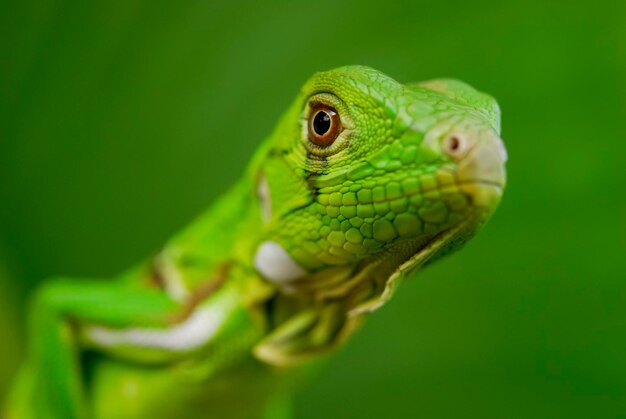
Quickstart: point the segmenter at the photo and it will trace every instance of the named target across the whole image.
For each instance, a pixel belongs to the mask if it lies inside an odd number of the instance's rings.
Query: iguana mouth
[[[496,181],[486,180],[475,180],[473,181],[465,181],[459,182],[458,181],[457,186],[470,185],[477,185],[492,186],[497,188],[501,190],[505,186],[501,183]]]
[[[471,198],[474,211],[479,209],[484,213],[490,214],[497,206],[502,196],[504,188],[504,181],[501,182],[489,180],[479,180],[477,181],[465,181],[458,184],[461,191]]]

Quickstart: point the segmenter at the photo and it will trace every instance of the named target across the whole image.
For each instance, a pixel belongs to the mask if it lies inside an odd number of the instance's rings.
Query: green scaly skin
[[[404,85],[369,67],[351,66],[313,75],[272,133],[256,153],[243,178],[203,216],[165,246],[158,255],[110,281],[59,279],[49,281],[34,297],[30,315],[30,342],[28,358],[5,410],[8,418],[222,418],[287,418],[290,389],[322,355],[344,342],[355,330],[365,315],[385,303],[407,274],[462,246],[484,224],[499,202],[505,182],[504,168],[505,154],[499,135],[499,109],[494,99],[457,80],[440,80]],[[312,141],[307,122],[319,105],[336,110],[342,130],[332,144],[321,146]]]

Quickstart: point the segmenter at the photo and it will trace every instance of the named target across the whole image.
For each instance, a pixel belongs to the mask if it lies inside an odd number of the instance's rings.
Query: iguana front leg
[[[108,325],[112,327],[136,326],[147,327],[166,327],[170,318],[181,306],[159,290],[141,288],[124,283],[70,279],[58,279],[49,282],[38,292],[32,303],[29,331],[33,338],[29,343],[29,359],[28,372],[23,372],[20,385],[16,397],[24,401],[18,404],[20,412],[9,412],[9,417],[20,418],[62,418],[71,419],[89,417],[86,403],[80,363],[80,337],[77,332],[80,325],[88,322]]]
[[[86,390],[81,365],[81,353],[86,347],[141,363],[167,363],[207,343],[216,335],[220,326],[238,306],[234,290],[222,289],[224,270],[218,270],[219,277],[210,281],[187,301],[177,302],[160,289],[126,281],[109,281],[58,279],[48,282],[34,297],[29,328],[31,335],[37,337],[30,342],[29,353],[30,362],[15,397],[23,399],[23,403],[17,403],[18,409],[9,413],[9,418],[76,419],[91,417],[86,399]],[[38,401],[32,404],[28,399]]]

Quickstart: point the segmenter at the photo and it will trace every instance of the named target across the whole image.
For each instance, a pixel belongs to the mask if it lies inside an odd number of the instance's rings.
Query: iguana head
[[[505,184],[505,149],[499,136],[500,112],[494,99],[459,81],[443,79],[404,85],[371,68],[350,66],[316,74],[308,81],[256,160],[260,205],[259,210],[266,225],[255,254],[255,267],[265,278],[287,291],[300,288],[321,290],[330,275],[334,285],[350,280],[365,271],[371,283],[371,304],[361,304],[360,309],[374,308],[389,295],[394,278],[459,247],[480,228],[497,206]]]

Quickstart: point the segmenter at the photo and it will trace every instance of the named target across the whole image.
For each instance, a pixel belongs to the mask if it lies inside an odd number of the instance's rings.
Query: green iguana
[[[428,263],[461,247],[486,221],[499,203],[505,183],[506,153],[500,138],[500,111],[494,99],[459,81],[444,79],[403,85],[370,67],[352,66],[314,74],[278,123],[273,133],[262,143],[240,181],[195,222],[166,244],[161,252],[111,280],[60,278],[48,281],[34,296],[30,312],[28,357],[5,409],[7,419],[157,418],[283,418],[289,415],[287,405],[294,379],[314,361],[346,341],[367,315],[390,299],[401,280]]]

